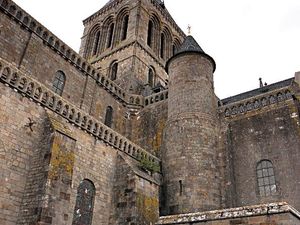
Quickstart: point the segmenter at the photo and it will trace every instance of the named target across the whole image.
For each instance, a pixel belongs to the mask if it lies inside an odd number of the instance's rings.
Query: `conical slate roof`
[[[179,56],[179,55],[193,53],[197,53],[207,58],[212,62],[214,70],[215,72],[216,66],[214,59],[211,56],[207,55],[199,45],[195,39],[190,35],[188,35],[185,39],[182,44],[178,50],[167,62],[165,67],[167,72],[168,72],[169,63],[175,58]]]
[[[185,52],[193,52],[206,53],[203,50],[196,41],[191,35],[187,36],[186,38],[179,49],[176,53],[177,54]]]

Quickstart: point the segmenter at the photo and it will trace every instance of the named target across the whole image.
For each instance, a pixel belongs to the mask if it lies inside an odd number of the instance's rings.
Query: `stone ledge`
[[[160,218],[156,225],[173,224],[177,224],[203,222],[220,220],[240,218],[247,217],[260,216],[285,213],[290,213],[300,220],[300,213],[295,209],[291,206],[284,202],[280,202],[278,203],[272,203],[259,205],[249,206],[234,208],[227,209],[202,212],[197,213],[183,214],[168,216],[160,217]]]

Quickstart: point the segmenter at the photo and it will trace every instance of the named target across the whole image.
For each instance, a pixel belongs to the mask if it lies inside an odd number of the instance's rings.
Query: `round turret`
[[[167,63],[167,69],[169,76],[168,119],[164,139],[164,149],[162,158],[163,162],[164,187],[166,192],[165,209],[168,214],[173,214],[188,213],[216,209],[220,207],[220,194],[217,167],[216,169],[217,157],[218,124],[217,109],[217,99],[214,93],[213,80],[213,73],[215,69],[215,63],[213,59],[205,53],[197,43],[192,36],[187,36],[183,44],[177,53]]]

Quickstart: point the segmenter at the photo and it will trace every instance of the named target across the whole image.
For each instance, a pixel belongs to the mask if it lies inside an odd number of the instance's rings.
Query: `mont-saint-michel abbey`
[[[11,0],[0,0],[0,175],[0,225],[225,225],[300,225],[300,73],[291,74],[290,78],[221,100],[215,95],[213,76],[217,63],[191,35],[186,35],[178,26],[161,0],[110,0],[99,10],[83,21],[85,27],[79,53],[76,52]]]

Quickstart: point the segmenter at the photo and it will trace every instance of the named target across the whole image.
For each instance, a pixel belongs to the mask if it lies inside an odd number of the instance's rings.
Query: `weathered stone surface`
[[[269,225],[295,225],[299,224],[300,213],[286,203],[272,203],[264,205],[259,205],[244,207],[221,210],[210,211],[198,213],[182,214],[178,215],[161,217],[159,221],[156,223],[157,225],[170,224],[176,224],[180,225],[184,224],[201,225],[231,225],[235,224],[256,225],[268,224]]]
[[[186,224],[181,218],[186,218],[190,224],[221,225],[238,224],[267,225],[299,225],[299,214],[286,204],[255,206],[245,206],[280,201],[285,201],[300,210],[299,150],[300,142],[300,90],[298,73],[292,78],[223,100],[218,100],[214,93],[213,80],[214,62],[206,55],[189,54],[183,53],[169,62],[170,79],[165,69],[166,62],[176,51],[185,37],[160,0],[112,0],[102,9],[84,21],[85,30],[79,55],[13,2],[9,0],[0,0],[0,187],[0,222],[5,225],[75,225],[92,221],[92,225],[150,225],[156,222],[160,213],[165,214],[184,212],[197,214],[184,216],[180,215],[160,219],[167,224]],[[261,196],[257,168],[262,159],[271,163],[276,191],[269,196]],[[53,91],[57,71],[65,73],[65,81],[61,96]],[[101,31],[101,42],[96,54],[90,57],[94,36],[97,29]],[[107,24],[115,24],[111,47],[105,47],[108,36]],[[119,63],[115,81],[111,79],[111,66],[114,61]],[[111,124],[104,125],[108,107],[112,108]],[[127,37],[122,40],[124,19],[128,15]],[[148,80],[149,68],[154,70],[153,88]],[[93,189],[85,190],[79,188],[85,181]],[[195,216],[209,216],[210,221],[196,220]],[[149,20],[153,23],[152,35],[149,40]],[[80,217],[82,208],[91,214]],[[270,214],[271,205],[280,209]],[[211,209],[222,210],[207,213],[202,211]],[[271,182],[269,174],[265,182]],[[164,174],[159,173],[162,165]],[[248,215],[249,211],[259,213]],[[236,213],[242,217],[231,216]],[[165,185],[161,186],[161,177]],[[90,195],[90,190],[94,190],[94,194]],[[237,209],[225,209],[241,206]]]

